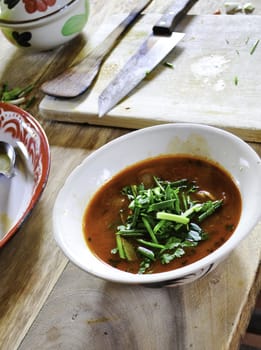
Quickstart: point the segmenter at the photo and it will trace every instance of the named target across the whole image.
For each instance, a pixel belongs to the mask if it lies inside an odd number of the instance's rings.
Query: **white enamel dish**
[[[60,191],[56,200],[53,212],[53,222],[54,236],[58,244],[66,256],[76,265],[87,272],[103,279],[116,282],[130,284],[141,284],[154,287],[179,285],[191,282],[205,275],[212,270],[235,249],[241,240],[247,236],[258,222],[261,215],[260,199],[261,195],[261,162],[259,157],[250,146],[240,139],[232,134],[217,128],[202,125],[190,124],[167,124],[150,127],[132,132],[105,145],[86,158],[71,174]],[[90,199],[101,185],[124,168],[139,161],[162,154],[180,154],[197,155],[216,162],[229,172],[238,186],[242,197],[242,211],[239,223],[231,238],[218,249],[204,258],[194,263],[178,269],[167,272],[143,275],[124,272],[110,266],[99,259],[89,250],[84,238],[82,227],[83,216]]]
[[[27,112],[15,106],[0,102],[0,140],[9,143],[14,147],[16,154],[14,173],[12,177],[8,178],[1,174],[0,177],[0,248],[4,246],[8,241],[17,231],[33,209],[46,185],[49,173],[50,161],[50,152],[47,138],[40,124]]]

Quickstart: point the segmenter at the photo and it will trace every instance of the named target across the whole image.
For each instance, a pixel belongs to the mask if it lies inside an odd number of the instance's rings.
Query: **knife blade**
[[[176,0],[165,12],[157,23],[152,27],[152,32],[141,45],[136,53],[129,59],[125,65],[116,76],[102,92],[98,99],[98,112],[100,118],[107,113],[134,89],[146,76],[150,72],[163,60],[184,36],[186,34],[173,32],[175,27],[181,19],[198,0]]]
[[[64,72],[53,79],[43,83],[41,87],[41,91],[51,96],[65,98],[71,98],[79,96],[87,90],[92,83],[98,73],[103,62],[106,57],[114,47],[116,45],[117,41],[126,31],[143,10],[153,1],[151,0],[142,0],[127,16],[106,38],[83,59],[78,63],[70,67]]]

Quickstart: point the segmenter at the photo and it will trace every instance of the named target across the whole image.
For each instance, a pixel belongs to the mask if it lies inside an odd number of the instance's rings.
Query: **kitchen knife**
[[[117,40],[122,36],[142,11],[150,4],[152,0],[143,0],[137,5],[119,25],[106,37],[104,41],[95,48],[82,60],[78,63],[74,65],[55,78],[42,84],[41,88],[42,92],[54,97],[71,98],[78,96],[85,92],[91,84],[97,75],[104,60],[116,44]]]
[[[103,116],[134,89],[146,76],[154,68],[159,64],[184,36],[183,33],[172,32],[180,20],[198,0],[176,0],[172,6],[170,6],[153,28],[152,32],[142,44],[138,50],[128,61],[112,81],[100,95],[98,101],[99,117]]]

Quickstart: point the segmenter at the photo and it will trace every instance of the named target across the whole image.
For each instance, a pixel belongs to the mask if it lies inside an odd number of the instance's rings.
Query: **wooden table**
[[[104,144],[130,131],[126,129],[61,123],[43,120],[39,114],[38,105],[42,98],[42,94],[36,90],[37,103],[29,110],[41,123],[49,139],[52,161],[50,174],[47,186],[39,202],[20,231],[0,252],[0,350],[57,349],[139,349],[143,350],[152,349],[185,349],[205,350],[238,349],[241,338],[244,334],[261,284],[260,255],[261,251],[261,222],[239,246],[226,261],[206,277],[194,283],[181,287],[161,289],[151,289],[135,286],[130,287],[106,282],[90,276],[69,263],[55,244],[52,233],[52,209],[57,194],[69,173],[90,153]],[[0,34],[0,82],[8,81],[11,86],[22,86],[34,82],[40,83],[53,76],[72,61],[83,45],[81,36],[65,47],[43,53],[25,53],[13,47]],[[92,16],[88,24],[90,32],[101,19],[105,20],[112,14],[130,8],[136,1],[119,1],[91,0]],[[222,1],[202,0],[190,11],[194,14],[213,14],[218,8],[222,8]],[[172,1],[155,0],[146,11],[160,11]],[[254,0],[255,14],[261,14],[261,5],[259,0]],[[250,143],[252,147],[261,155],[261,144]]]

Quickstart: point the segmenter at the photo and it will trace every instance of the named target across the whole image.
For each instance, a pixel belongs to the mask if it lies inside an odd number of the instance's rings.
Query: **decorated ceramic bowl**
[[[88,156],[83,163],[74,170],[68,178],[59,193],[54,206],[53,217],[54,236],[65,255],[76,265],[90,274],[109,281],[128,284],[140,284],[152,287],[174,286],[192,282],[210,272],[238,246],[239,242],[247,236],[257,223],[261,215],[260,199],[261,195],[261,160],[251,147],[239,138],[230,133],[214,127],[192,124],[168,124],[146,128],[132,132],[110,142]],[[223,241],[215,250],[211,249],[203,258],[166,272],[142,274],[123,271],[105,261],[96,255],[90,247],[86,238],[83,219],[87,208],[97,192],[117,174],[128,167],[152,157],[157,157],[164,155],[183,155],[203,158],[218,165],[228,173],[240,194],[242,205],[237,225],[229,238]],[[99,201],[98,207],[104,208],[103,213],[109,210],[105,205],[105,199]],[[109,203],[115,203],[110,195]],[[91,239],[94,243],[95,235]],[[100,246],[104,243],[99,241]],[[228,229],[231,225],[226,225]]]
[[[0,249],[14,235],[33,209],[44,189],[46,185],[49,173],[50,161],[50,153],[48,141],[43,129],[37,121],[29,114],[25,111],[15,106],[0,102],[0,141],[7,142],[13,146],[16,154],[14,171],[12,177],[8,178],[1,174],[0,177]]]
[[[16,1],[10,0],[4,0],[0,2],[1,13],[1,19],[13,21],[26,21],[34,19],[48,15],[61,9],[68,5],[72,1],[68,0],[14,0]]]
[[[10,11],[6,9],[0,19],[0,27],[2,27],[2,31],[8,40],[15,45],[21,48],[40,50],[47,50],[52,49],[69,41],[79,34],[83,29],[88,20],[89,12],[89,0],[72,0],[66,3],[53,0],[30,0],[29,2],[23,1],[13,2],[7,2],[7,5],[14,6]]]

